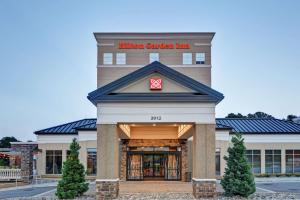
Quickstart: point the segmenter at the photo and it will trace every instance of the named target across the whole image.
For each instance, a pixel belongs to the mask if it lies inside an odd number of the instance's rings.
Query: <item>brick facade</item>
[[[118,180],[114,181],[115,180],[110,180],[104,181],[106,180],[99,180],[101,181],[96,180],[96,199],[98,200],[115,199],[118,197],[119,193],[119,182]]]
[[[216,192],[216,181],[214,180],[197,180],[193,179],[192,181],[193,191],[193,195],[196,199],[205,198],[210,198],[215,197],[217,193]]]
[[[21,172],[22,180],[25,182],[29,182],[32,180],[33,176],[33,152],[35,148],[37,148],[38,145],[35,143],[25,143],[19,142],[21,143],[12,143],[11,148],[12,151],[19,154],[21,158]]]

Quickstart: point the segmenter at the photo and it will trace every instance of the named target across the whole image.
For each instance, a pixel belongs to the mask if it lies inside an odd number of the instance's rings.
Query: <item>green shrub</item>
[[[293,175],[290,173],[286,173],[287,178],[288,177],[291,177]]]
[[[225,196],[232,196],[237,195],[247,197],[255,192],[256,190],[254,179],[254,177],[252,173],[249,165],[246,158],[245,153],[246,149],[244,145],[244,140],[240,134],[235,134],[237,135],[233,136],[231,141],[232,145],[228,149],[228,156],[223,156],[227,163],[227,166],[225,170],[225,173],[221,181],[221,184],[225,192]]]
[[[296,173],[294,174],[296,177],[300,177],[300,173]]]
[[[85,173],[84,166],[80,163],[79,159],[78,159],[80,146],[79,145],[75,138],[74,138],[71,144],[70,145],[70,154],[67,158],[63,165],[63,169],[62,178],[59,182],[57,187],[57,191],[56,194],[59,199],[72,199],[81,195],[88,190],[88,183],[85,183]]]
[[[267,173],[263,175],[265,176],[263,177],[270,177],[272,175]]]

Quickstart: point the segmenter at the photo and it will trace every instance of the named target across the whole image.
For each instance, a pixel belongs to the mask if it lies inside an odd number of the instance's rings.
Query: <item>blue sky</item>
[[[211,31],[216,32],[212,49],[212,72],[213,88],[225,94],[225,99],[217,107],[216,113],[218,117],[222,117],[231,112],[240,112],[244,114],[257,111],[263,111],[281,119],[290,114],[300,115],[300,65],[298,60],[300,56],[300,2],[289,0],[285,1],[273,0],[229,1],[225,0],[213,1],[198,1],[154,0],[149,1],[141,0],[115,1],[111,0],[103,1],[38,1],[30,1],[2,0],[0,4],[0,65],[1,69],[0,90],[0,137],[12,135],[23,141],[36,139],[32,132],[39,129],[78,119],[96,116],[96,108],[86,99],[87,93],[96,88],[96,43],[92,33],[104,31],[129,32],[150,32]]]

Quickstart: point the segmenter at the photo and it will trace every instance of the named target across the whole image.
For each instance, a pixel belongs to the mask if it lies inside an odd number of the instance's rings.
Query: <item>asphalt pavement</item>
[[[300,181],[287,180],[287,181],[282,180],[278,181],[276,179],[272,181],[268,180],[269,181],[261,181],[256,182],[257,191],[255,192],[262,193],[268,193],[285,192],[292,193],[296,194],[297,199],[299,198],[300,200]],[[56,190],[56,186],[52,184],[53,185],[47,185],[42,186],[42,185],[37,187],[35,186],[30,187],[26,186],[27,187],[12,188],[5,190],[1,189],[0,192],[0,199],[12,198],[23,197],[31,197],[46,193],[46,192],[50,192]]]
[[[0,199],[12,198],[23,197],[31,197],[47,192],[52,190],[56,188],[56,186],[47,186],[45,187],[31,187],[15,189],[14,190],[0,191]]]
[[[300,182],[269,182],[264,182],[262,183],[256,183],[256,186],[258,189],[265,190],[265,192],[281,192],[298,193],[300,196]]]

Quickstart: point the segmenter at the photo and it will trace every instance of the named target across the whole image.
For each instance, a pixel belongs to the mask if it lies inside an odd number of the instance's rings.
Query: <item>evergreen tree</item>
[[[247,197],[255,192],[256,190],[254,179],[254,177],[252,173],[249,165],[246,158],[245,153],[246,149],[244,145],[244,140],[240,134],[235,134],[237,135],[233,136],[231,141],[232,145],[228,149],[228,156],[223,156],[227,163],[227,166],[225,170],[225,173],[221,181],[221,184],[225,192],[225,196],[232,196],[237,195]]]
[[[84,166],[80,163],[79,159],[78,159],[80,146],[75,137],[70,145],[70,153],[67,158],[67,159],[64,163],[63,167],[62,178],[58,183],[56,195],[57,195],[59,199],[72,199],[81,195],[88,190],[88,183],[85,183],[85,173]]]

